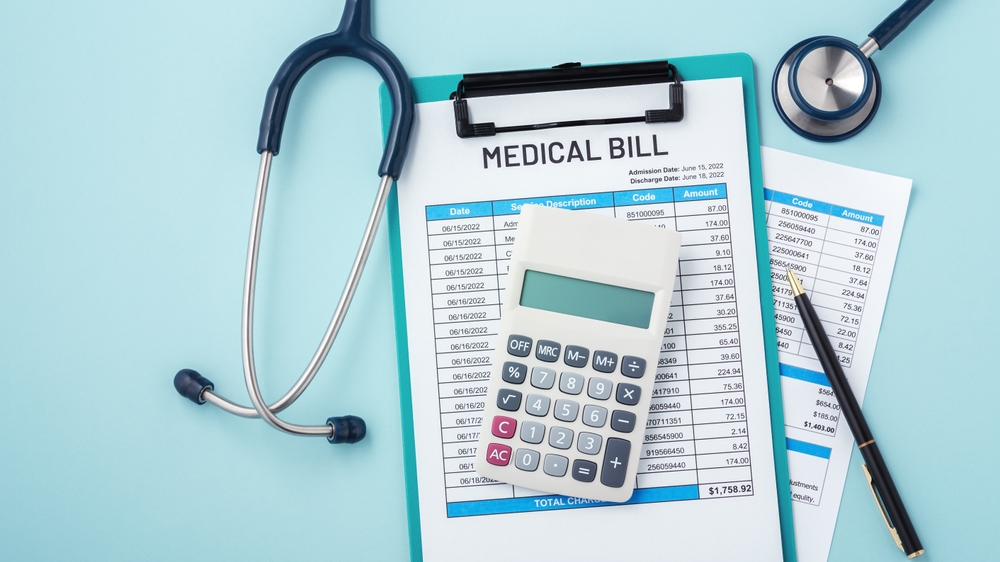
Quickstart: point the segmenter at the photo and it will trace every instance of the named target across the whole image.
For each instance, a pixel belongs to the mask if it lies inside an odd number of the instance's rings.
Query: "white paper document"
[[[652,124],[638,123],[549,129],[469,139],[457,138],[451,101],[418,104],[408,167],[398,183],[399,219],[423,560],[626,560],[637,559],[781,561],[782,555],[751,199],[742,82],[735,78],[684,82],[686,117],[679,123]],[[642,221],[681,232],[683,244],[671,312],[655,374],[656,382],[636,479],[636,491],[626,505],[544,494],[491,480],[476,474],[474,463],[487,386],[510,254],[522,205],[544,205]],[[666,106],[668,84],[649,85],[478,98],[469,101],[474,122],[495,121],[498,126],[561,120],[637,115]]]
[[[827,561],[854,442],[849,426],[841,418],[840,407],[804,330],[786,278],[786,268],[791,268],[802,283],[821,320],[859,403],[863,402],[909,198],[912,180],[843,166],[763,147],[762,154],[775,312],[798,562],[823,562]]]

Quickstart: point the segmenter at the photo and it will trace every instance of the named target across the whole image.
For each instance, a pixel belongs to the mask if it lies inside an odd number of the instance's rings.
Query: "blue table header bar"
[[[771,191],[771,199],[773,202],[783,204],[801,209],[829,215],[831,213],[832,205],[819,201],[799,196],[776,191]]]
[[[856,221],[881,227],[883,223],[883,216],[838,206],[833,206],[832,216]]]
[[[709,185],[690,187],[680,187],[674,188],[674,201],[678,202],[711,199],[719,199],[727,197],[726,184],[713,184]]]
[[[656,189],[652,189],[618,192],[614,192],[614,203],[616,207],[636,205],[641,205],[663,203],[668,203],[673,201],[673,188],[660,188]]]
[[[779,366],[779,374],[782,376],[816,384],[827,387],[831,386],[825,373],[819,372],[792,366],[781,363]]]
[[[519,214],[522,206],[528,204],[534,204],[543,206],[573,210],[613,207],[613,195],[609,193],[595,193],[591,194],[534,198],[505,200],[493,202],[493,210],[495,216]]]
[[[465,218],[474,218],[492,216],[493,212],[492,203],[487,202],[430,206],[426,207],[426,212],[427,220],[439,220]]]
[[[786,438],[786,445],[788,450],[813,456],[825,459],[830,459],[831,449],[826,447],[802,441],[795,440],[790,438]]]

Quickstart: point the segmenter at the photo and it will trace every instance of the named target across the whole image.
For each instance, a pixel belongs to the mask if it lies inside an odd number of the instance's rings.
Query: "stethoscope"
[[[371,36],[370,0],[347,0],[339,27],[332,33],[319,36],[301,45],[286,58],[273,79],[267,93],[257,146],[261,159],[257,180],[244,281],[242,316],[242,353],[245,382],[253,407],[249,408],[230,401],[216,393],[213,383],[194,370],[182,369],[174,377],[174,386],[179,393],[197,404],[210,403],[230,413],[247,418],[261,417],[273,427],[290,434],[324,436],[332,443],[353,443],[364,438],[367,430],[364,421],[356,416],[330,417],[324,425],[308,426],[289,424],[275,415],[288,407],[303,393],[323,363],[342,324],[370,252],[392,183],[399,177],[407,151],[413,120],[414,93],[407,75],[396,56]],[[299,79],[316,63],[334,56],[346,56],[359,59],[375,67],[387,85],[393,109],[387,140],[379,169],[380,182],[375,202],[367,223],[362,241],[334,314],[318,348],[302,374],[289,391],[274,403],[267,405],[261,396],[254,363],[253,334],[254,292],[264,206],[272,157],[278,154],[282,131],[291,95]]]
[[[827,36],[813,37],[800,42],[787,51],[775,71],[772,83],[772,94],[775,106],[780,116],[791,129],[802,136],[816,141],[831,142],[847,139],[864,129],[871,121],[880,105],[881,85],[878,71],[870,58],[875,51],[883,49],[919,15],[934,0],[908,0],[874,29],[860,46],[839,37]]]

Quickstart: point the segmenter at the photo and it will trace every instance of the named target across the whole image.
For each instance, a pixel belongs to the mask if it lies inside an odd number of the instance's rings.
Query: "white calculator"
[[[624,502],[632,495],[662,340],[664,336],[682,237],[674,231],[580,211],[525,205],[521,211],[511,258],[475,466],[480,475],[534,490],[603,501]]]

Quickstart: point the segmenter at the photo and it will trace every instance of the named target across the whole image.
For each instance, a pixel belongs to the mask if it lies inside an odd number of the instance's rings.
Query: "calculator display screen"
[[[654,299],[654,293],[530,270],[525,270],[519,305],[522,306],[640,328],[645,329],[649,327]]]

